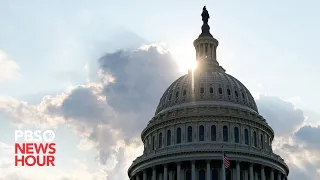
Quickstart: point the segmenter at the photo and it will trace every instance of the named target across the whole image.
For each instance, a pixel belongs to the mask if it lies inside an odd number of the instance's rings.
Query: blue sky
[[[279,132],[279,142],[293,142],[301,127],[307,128],[309,124],[312,130],[303,132],[319,132],[320,117],[319,104],[315,102],[320,99],[319,93],[320,85],[319,81],[320,73],[318,69],[320,56],[318,52],[318,42],[320,41],[319,2],[285,1],[252,2],[222,1],[129,1],[70,1],[14,1],[0,0],[0,129],[1,133],[0,142],[12,146],[14,123],[33,126],[36,119],[45,123],[55,121],[54,126],[61,138],[56,139],[63,149],[58,157],[71,163],[60,163],[77,172],[78,168],[72,168],[76,164],[87,170],[87,174],[81,176],[89,178],[97,177],[102,169],[107,173],[120,165],[119,158],[129,164],[138,152],[125,151],[121,153],[121,148],[128,147],[135,149],[141,145],[120,130],[129,130],[122,127],[121,120],[115,118],[125,119],[126,117],[145,118],[133,132],[137,135],[151,117],[162,92],[174,79],[187,72],[188,64],[195,60],[195,51],[192,43],[200,33],[202,6],[206,5],[211,17],[209,21],[211,32],[220,42],[218,49],[218,61],[229,73],[241,81],[253,93],[261,107],[269,107],[268,103],[276,103],[285,106],[286,113],[295,112],[299,108],[303,113],[295,123],[290,122],[294,117],[282,115],[269,117],[285,117],[278,121],[270,120],[276,127],[280,123],[296,124],[288,133]],[[150,44],[167,50],[171,53],[172,58],[160,53],[167,75],[159,76],[154,95],[147,91],[145,103],[151,106],[146,114],[138,108],[135,113],[130,105],[135,98],[120,99],[117,93],[102,95],[110,98],[109,102],[85,101],[101,107],[105,102],[107,109],[98,117],[87,114],[76,114],[75,112],[83,107],[74,108],[63,102],[76,92],[82,96],[100,96],[101,86],[105,87],[112,82],[111,76],[116,79],[114,84],[131,87],[130,83],[120,71],[130,72],[132,82],[139,81],[150,82],[147,78],[140,78],[151,73],[147,70],[139,72],[139,69],[148,58],[155,58],[150,49],[137,53],[133,53],[142,45]],[[111,146],[118,150],[109,150],[108,162],[96,163],[95,158],[103,153],[98,149],[109,144],[101,144],[98,138],[90,139],[88,133],[94,133],[100,122],[106,123],[108,131],[119,132],[124,138],[110,140]],[[103,74],[104,84],[97,74],[101,68],[98,59],[108,53],[114,53],[120,49],[124,49],[122,53],[127,54],[141,63],[121,63],[112,70]],[[319,159],[320,149],[303,145],[301,152],[312,153]],[[309,162],[288,161],[296,168],[309,167]],[[315,163],[310,165],[316,170],[311,178],[316,178],[317,169],[320,173],[320,164]],[[290,153],[279,145],[279,153]],[[62,169],[55,169],[64,173],[71,179],[71,175]],[[87,150],[79,149],[79,144],[88,146]],[[108,175],[114,179],[127,177],[123,176]],[[102,121],[101,116],[112,119],[107,122]],[[85,90],[73,91],[79,85]],[[128,113],[116,115],[124,109]],[[133,89],[131,93],[136,94],[139,89]],[[62,119],[66,115],[70,116],[70,120]],[[18,112],[18,108],[24,108],[24,112]],[[117,100],[121,104],[115,104],[112,100]],[[57,118],[50,121],[51,115]],[[83,130],[84,125],[91,128]],[[299,140],[309,142],[301,137]],[[112,58],[120,58],[116,54]],[[12,173],[20,171],[12,169]],[[154,63],[160,67],[161,63]],[[144,108],[145,104],[138,107]]]

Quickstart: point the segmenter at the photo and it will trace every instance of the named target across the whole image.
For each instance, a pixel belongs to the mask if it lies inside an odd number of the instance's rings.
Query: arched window
[[[248,145],[249,145],[249,134],[247,129],[245,129],[245,144]]]
[[[256,132],[252,133],[254,134],[254,146],[257,147],[257,136]]]
[[[186,96],[186,90],[183,91],[183,96]]]
[[[227,94],[230,95],[231,95],[231,93],[230,89],[227,89]]]
[[[167,133],[167,146],[170,146],[171,144],[171,130],[168,130]]]
[[[217,169],[213,169],[212,172],[211,180],[218,180],[219,176],[218,171]]]
[[[216,141],[216,127],[217,126],[213,125],[211,127],[211,141]]]
[[[171,100],[172,96],[172,94],[169,95],[169,100]]]
[[[188,142],[192,142],[192,127],[190,126],[188,127],[187,140]]]
[[[213,93],[213,89],[214,88],[210,87],[210,93]]]
[[[263,134],[260,135],[261,149],[264,149],[264,145]]]
[[[181,142],[181,128],[179,128],[181,127],[177,128],[177,144],[180,144]]]
[[[176,92],[176,98],[178,98],[179,94],[179,92]]]
[[[218,90],[220,95],[221,93],[222,95],[222,88],[220,88]]]
[[[202,125],[200,126],[199,127],[199,141],[204,141],[204,126]]]
[[[234,130],[234,135],[235,143],[239,143],[239,131],[238,127],[235,127]]]
[[[159,136],[158,140],[159,142],[159,148],[163,147],[162,146],[162,133],[160,133]]]
[[[187,171],[186,172],[186,180],[192,180],[191,177],[191,171],[189,170]]]
[[[228,127],[227,126],[223,126],[223,140],[224,142],[228,142]]]
[[[235,93],[236,97],[238,97],[238,92],[236,90]]]
[[[202,168],[199,172],[199,176],[198,180],[205,180],[205,175],[206,175],[204,170]]]
[[[152,141],[152,150],[155,150],[155,136],[153,136]]]
[[[204,93],[204,87],[201,87],[200,89],[200,93]]]

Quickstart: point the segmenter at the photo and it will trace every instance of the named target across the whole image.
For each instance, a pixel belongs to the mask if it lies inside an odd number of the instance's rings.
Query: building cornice
[[[215,144],[209,143],[202,143],[200,144],[186,144],[175,146],[165,148],[160,151],[159,150],[147,155],[143,155],[134,160],[128,171],[128,174],[134,174],[142,169],[166,163],[182,161],[189,161],[192,159],[199,160],[203,159],[204,160],[217,160],[221,159],[221,151],[227,153],[230,160],[241,161],[255,163],[275,168],[288,176],[289,171],[288,167],[282,158],[272,152],[262,150],[248,146],[239,145],[223,144],[219,143]]]

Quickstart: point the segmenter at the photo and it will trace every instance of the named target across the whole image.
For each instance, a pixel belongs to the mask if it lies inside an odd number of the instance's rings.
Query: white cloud
[[[19,67],[16,62],[11,59],[10,58],[4,51],[0,49],[0,80],[9,80],[14,79],[18,77],[19,77]]]
[[[2,142],[0,142],[0,168],[5,168],[11,166],[13,163],[13,155],[14,157],[13,151],[14,153],[13,147],[6,144]]]
[[[274,97],[262,95],[261,94],[258,100],[256,100],[259,112],[266,119],[268,124],[273,128],[276,133],[277,136],[289,136],[291,135],[304,124],[305,116],[302,110],[297,108],[290,102],[285,101],[278,97]]]
[[[26,102],[10,97],[0,97],[0,114],[4,117],[10,120],[15,125],[19,126],[28,124],[29,125],[37,125],[38,127],[51,126],[55,126],[63,122],[64,121],[61,117],[53,116],[52,114],[48,113],[46,109],[45,109],[48,104],[54,104],[58,103],[63,99],[63,95],[60,96],[54,99],[52,99],[48,96],[49,97],[44,97],[42,102],[40,104],[36,105],[31,105]]]
[[[264,95],[260,95],[260,99],[256,100],[260,114],[262,114],[269,124],[275,131],[275,138],[272,145],[274,152],[280,155],[288,165],[290,170],[289,179],[294,180],[299,180],[303,178],[312,180],[316,180],[320,178],[316,170],[320,168],[320,146],[317,138],[320,133],[320,127],[312,126],[305,123],[307,114],[303,111],[299,109],[290,101],[284,100],[278,97],[272,97]]]
[[[9,97],[4,97],[0,98],[0,114],[11,120],[13,123],[21,125],[26,124],[34,124],[41,121],[44,126],[58,126],[66,123],[75,130],[78,134],[84,138],[78,146],[79,150],[88,150],[94,147],[97,149],[97,160],[101,165],[109,179],[127,179],[126,171],[133,159],[142,153],[142,144],[139,136],[142,129],[150,119],[154,113],[157,104],[162,94],[169,84],[177,77],[176,66],[168,53],[155,45],[145,46],[135,51],[120,51],[107,54],[100,59],[101,69],[98,74],[100,78],[101,82],[90,82],[84,85],[71,87],[68,91],[54,97],[49,96],[45,96],[39,104],[35,105],[31,105],[25,102]],[[67,175],[64,179],[81,179],[72,175]],[[83,174],[83,177],[91,178],[91,175]]]

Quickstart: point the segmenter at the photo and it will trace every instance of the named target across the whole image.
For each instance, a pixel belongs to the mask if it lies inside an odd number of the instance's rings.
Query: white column
[[[286,180],[286,177],[284,176],[283,175],[282,180]]]
[[[198,60],[200,52],[200,46],[199,45],[195,46],[197,47],[196,50],[196,56],[197,60]]]
[[[254,174],[253,169],[253,165],[251,162],[250,165],[249,169],[250,173],[249,172],[250,176],[250,180],[254,180]]]
[[[245,170],[244,173],[244,180],[249,180],[248,177],[249,179],[248,174],[248,170]]]
[[[181,176],[180,178],[181,174],[181,164],[179,161],[177,164],[177,173],[176,177],[177,175],[177,180],[181,180]]]
[[[261,166],[261,180],[266,180],[264,168],[264,166]]]
[[[152,180],[156,180],[156,167],[153,167],[152,172]]]
[[[258,174],[259,173],[255,172],[255,180],[258,180]]]
[[[207,160],[206,163],[206,180],[210,180],[211,179],[210,176],[210,168],[211,170],[210,165],[210,160]]]
[[[236,163],[236,178],[237,176],[236,180],[240,180],[240,163],[238,160]]]
[[[237,178],[237,176],[236,169],[232,169],[231,172],[231,174],[232,180],[236,180]]]
[[[159,180],[163,180],[163,173],[160,173],[159,178]]]
[[[192,179],[191,177],[192,180],[196,180],[195,177],[195,161],[191,161],[192,165],[191,172]]]
[[[140,180],[140,177],[138,173],[136,176],[136,180]]]
[[[279,171],[277,175],[277,180],[281,180],[281,173]]]
[[[143,180],[147,180],[147,174],[145,169],[143,172]]]
[[[169,171],[169,180],[173,180],[173,171]]]
[[[205,43],[202,43],[202,57],[205,57]]]
[[[274,169],[271,169],[270,174],[270,180],[274,180]]]
[[[168,173],[167,164],[165,164],[164,167],[164,173],[163,177],[164,175],[163,180],[168,180]]]
[[[185,177],[185,173],[186,173],[185,169],[181,169],[181,178],[182,180],[187,179]]]

